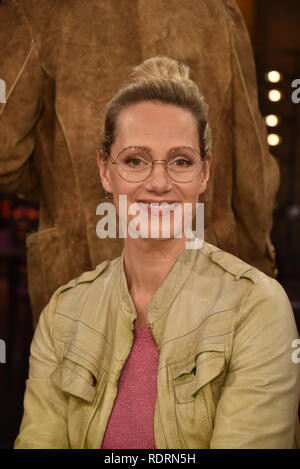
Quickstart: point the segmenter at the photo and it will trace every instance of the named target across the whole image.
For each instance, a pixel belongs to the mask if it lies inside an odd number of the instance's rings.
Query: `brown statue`
[[[269,236],[272,224],[272,208],[279,181],[278,167],[268,151],[265,126],[258,108],[255,68],[248,32],[234,0],[170,0],[112,0],[83,2],[78,0],[14,0],[0,5],[0,39],[1,45],[0,79],[6,83],[6,103],[0,104],[0,189],[2,193],[16,193],[22,197],[40,202],[39,231],[27,236],[27,252],[29,289],[35,323],[56,288],[103,261],[121,255],[122,239],[98,239],[96,232],[96,207],[105,198],[97,170],[96,149],[100,139],[105,103],[116,93],[125,77],[126,67],[140,63],[143,59],[160,54],[175,58],[190,66],[195,81],[209,104],[214,162],[212,166],[210,183],[203,200],[205,204],[205,240],[236,255],[270,275],[274,275],[274,255]]]

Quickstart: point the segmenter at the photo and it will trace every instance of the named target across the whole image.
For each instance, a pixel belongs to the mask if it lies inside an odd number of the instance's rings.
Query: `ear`
[[[99,171],[100,178],[103,188],[108,192],[112,192],[110,170],[109,159],[105,157],[103,150],[100,150],[98,154],[97,155],[97,163]]]
[[[204,165],[203,163],[201,174],[200,193],[203,193],[206,189],[209,179],[210,173],[210,169],[212,162],[212,154],[210,153],[206,156],[205,163]]]

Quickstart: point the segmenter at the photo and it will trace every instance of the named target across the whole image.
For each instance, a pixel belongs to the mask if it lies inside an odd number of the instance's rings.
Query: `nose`
[[[168,176],[166,165],[166,162],[163,160],[154,160],[153,163],[151,172],[146,181],[146,188],[149,190],[159,192],[164,192],[169,190],[172,188],[172,184]]]

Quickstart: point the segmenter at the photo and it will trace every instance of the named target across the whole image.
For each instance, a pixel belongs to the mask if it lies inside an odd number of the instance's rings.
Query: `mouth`
[[[177,201],[169,201],[171,200],[165,201],[151,201],[141,200],[137,202],[138,204],[141,208],[143,212],[147,211],[148,214],[153,215],[165,215],[170,214],[171,210],[175,211],[178,207],[181,204]]]

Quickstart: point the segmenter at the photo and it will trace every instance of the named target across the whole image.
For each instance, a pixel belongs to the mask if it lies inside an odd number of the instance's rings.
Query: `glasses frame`
[[[200,174],[202,170],[203,166],[207,164],[207,160],[201,160],[201,156],[199,152],[191,147],[185,146],[175,148],[171,150],[168,154],[169,157],[173,152],[177,151],[182,148],[191,150],[199,155],[200,161],[199,161],[201,165],[198,174],[193,178],[187,181],[179,181],[173,178],[169,173],[167,167],[168,161],[164,160],[157,160],[153,159],[151,154],[148,150],[143,147],[137,146],[128,146],[120,151],[115,160],[108,152],[104,151],[104,152],[108,157],[113,165],[114,165],[117,172],[120,177],[127,182],[132,183],[136,183],[141,182],[147,179],[152,173],[154,164],[157,163],[163,164],[166,166],[166,170],[168,178],[177,183],[184,184],[189,183],[197,179]],[[118,170],[118,158],[121,153],[126,150],[131,149],[129,148],[133,149],[137,149],[135,148],[141,149],[148,154],[152,161],[151,168],[149,174],[143,178],[136,181],[129,180],[122,176]]]

